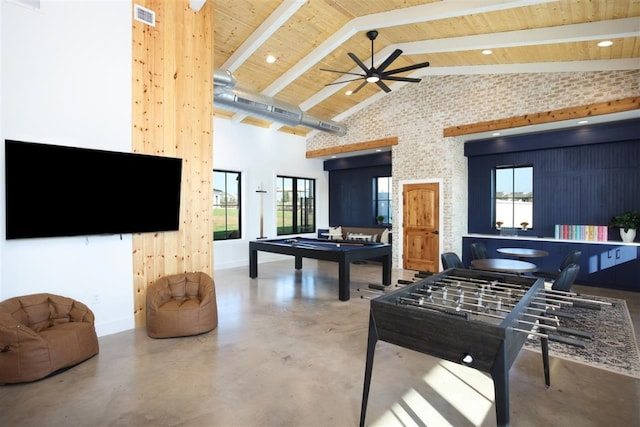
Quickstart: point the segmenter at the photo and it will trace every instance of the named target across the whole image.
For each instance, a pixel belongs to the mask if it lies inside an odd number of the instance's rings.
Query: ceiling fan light
[[[379,81],[380,79],[380,77],[376,75],[374,75],[366,77],[366,81],[370,83],[375,83]]]

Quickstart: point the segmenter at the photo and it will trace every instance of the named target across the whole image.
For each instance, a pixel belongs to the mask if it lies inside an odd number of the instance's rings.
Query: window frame
[[[212,236],[214,241],[234,240],[242,238],[242,172],[238,171],[223,169],[213,169],[213,191],[212,214]],[[216,184],[216,173],[221,173],[225,174],[225,187],[223,192],[226,194],[233,194],[228,191],[229,189],[229,175],[233,174],[237,175],[237,195],[235,204],[226,203],[225,206],[216,204]],[[218,209],[224,209],[225,226],[224,230],[216,232],[215,229],[215,222],[213,219],[216,207]],[[235,206],[237,210],[237,228],[230,228],[228,220],[229,216],[229,206],[233,207]]]
[[[311,178],[282,175],[276,175],[276,233],[278,236],[301,233],[315,233],[316,229],[317,184],[315,178]],[[280,193],[286,193],[284,180],[291,180],[291,194],[297,196],[291,198],[291,228],[287,227],[285,223],[285,215],[280,213],[289,210],[282,209],[285,205],[287,197],[280,197]],[[306,206],[299,206],[300,201],[299,192],[299,183],[312,184],[310,185],[303,185],[305,194],[311,186],[312,196],[305,198],[312,201],[311,206],[307,202]]]
[[[381,215],[384,217],[382,223],[391,224],[392,222],[392,204],[393,200],[392,185],[392,176],[377,176],[373,178],[373,202],[374,220],[377,221],[377,217]],[[379,198],[380,194],[379,188],[380,180],[383,179],[387,179],[388,183],[387,184],[388,188],[387,197],[388,198],[384,199]],[[380,203],[384,203],[385,201],[387,205],[385,212],[380,212]]]
[[[493,227],[499,230],[503,228],[510,228],[528,230],[533,229],[534,225],[533,219],[534,215],[534,168],[532,164],[523,164],[519,165],[502,165],[493,167],[492,192],[492,211]],[[518,184],[516,181],[517,170],[530,169],[530,176],[526,178],[530,181],[530,185],[531,191],[527,201],[531,203],[530,212],[530,218],[516,218],[516,199],[515,195],[519,193],[525,194],[528,192],[517,191]],[[498,171],[505,171],[511,169],[511,192],[506,199],[510,199],[511,203],[511,209],[510,220],[513,222],[510,224],[502,218],[498,218],[498,200],[505,199],[498,197]],[[522,224],[527,223],[526,226]]]

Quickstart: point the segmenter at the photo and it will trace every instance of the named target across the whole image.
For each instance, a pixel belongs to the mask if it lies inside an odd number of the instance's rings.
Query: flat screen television
[[[182,159],[176,158],[71,147],[11,140],[5,140],[5,175],[6,239],[15,239],[87,235],[139,233],[178,230],[179,224]]]

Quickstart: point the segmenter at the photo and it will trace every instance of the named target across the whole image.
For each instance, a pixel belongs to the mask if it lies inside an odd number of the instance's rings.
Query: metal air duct
[[[214,72],[214,102],[226,109],[292,126],[304,126],[314,129],[342,136],[346,134],[346,127],[336,122],[320,119],[304,113],[300,108],[291,104],[279,101],[261,94],[248,91],[236,87],[237,80],[230,71],[217,69]]]

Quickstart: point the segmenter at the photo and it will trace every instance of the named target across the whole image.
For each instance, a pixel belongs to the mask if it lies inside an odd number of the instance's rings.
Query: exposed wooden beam
[[[398,137],[390,137],[381,139],[344,145],[327,148],[323,149],[307,151],[306,154],[306,158],[313,158],[339,154],[350,153],[364,150],[368,150],[396,145],[398,144]]]
[[[555,122],[572,119],[586,118],[592,116],[615,113],[640,109],[640,97],[631,97],[622,99],[586,105],[511,117],[502,119],[448,127],[443,130],[443,136],[448,137],[473,134],[482,132],[493,131],[539,124]]]

